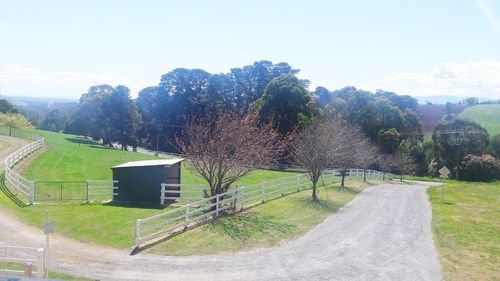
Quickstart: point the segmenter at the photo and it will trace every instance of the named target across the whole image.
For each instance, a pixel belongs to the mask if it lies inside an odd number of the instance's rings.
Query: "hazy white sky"
[[[333,90],[350,84],[367,90],[384,89],[412,95],[449,95],[500,98],[500,0],[425,0],[277,1],[265,0],[242,1],[124,1],[52,1],[0,1],[0,95],[16,95],[77,98],[92,85],[103,83],[114,85],[122,84],[130,87],[134,97],[141,88],[158,84],[161,75],[177,67],[201,68],[213,73],[228,72],[230,68],[246,65],[262,59],[278,62],[284,61],[301,70],[300,76],[311,80],[313,87],[321,85]]]

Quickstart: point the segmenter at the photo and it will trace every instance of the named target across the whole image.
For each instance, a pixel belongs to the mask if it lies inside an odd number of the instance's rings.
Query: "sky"
[[[299,77],[311,80],[310,90],[320,85],[332,90],[350,85],[370,91],[380,89],[416,96],[444,95],[500,98],[500,0],[379,0],[281,1],[275,0],[147,1],[114,1],[74,0],[14,1],[0,0],[0,95],[19,96],[79,98],[90,86],[99,84],[124,85],[129,86],[133,97],[144,87],[158,85],[161,75],[177,67],[200,68],[213,73],[229,72],[231,68],[244,66],[263,59],[275,62],[286,62],[300,70]]]

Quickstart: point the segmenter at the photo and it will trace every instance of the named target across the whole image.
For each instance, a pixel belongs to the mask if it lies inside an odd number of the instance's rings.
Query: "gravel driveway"
[[[425,191],[426,186],[416,183],[412,185],[387,184],[369,187],[336,214],[331,216],[302,237],[278,247],[235,254],[181,257],[158,256],[145,253],[130,257],[128,252],[115,249],[85,244],[56,235],[52,240],[54,260],[50,266],[58,271],[104,280],[304,280],[442,280],[437,254],[433,242],[430,225],[431,219],[431,208]],[[0,244],[35,246],[43,246],[43,236],[39,229],[23,224],[8,214],[8,210],[1,210],[0,215]]]

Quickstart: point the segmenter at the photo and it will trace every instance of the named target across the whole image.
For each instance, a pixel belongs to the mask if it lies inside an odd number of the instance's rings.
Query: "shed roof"
[[[128,162],[112,167],[112,169],[115,168],[139,167],[156,166],[171,166],[175,164],[185,160],[184,158],[175,158],[173,159],[152,160],[134,161]]]

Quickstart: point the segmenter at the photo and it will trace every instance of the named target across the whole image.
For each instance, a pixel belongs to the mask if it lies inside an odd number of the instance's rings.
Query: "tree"
[[[432,178],[437,177],[438,175],[438,169],[439,169],[437,160],[435,159],[437,158],[433,158],[429,164],[428,167],[428,175]]]
[[[254,170],[277,162],[284,148],[284,141],[279,138],[279,134],[268,125],[257,126],[258,120],[257,115],[248,115],[240,118],[235,113],[225,113],[219,115],[195,118],[187,125],[185,129],[176,139],[181,151],[190,160],[186,165],[205,180],[210,187],[210,196],[226,193],[234,182],[250,173]]]
[[[350,168],[362,166],[365,166],[368,158],[365,157],[368,150],[367,149],[370,145],[369,141],[362,132],[360,128],[351,124],[345,120],[338,118],[330,123],[329,128],[330,132],[329,133],[331,145],[331,157],[329,161],[331,167],[335,167],[339,172],[341,176],[341,188],[344,189],[345,185],[345,178]]]
[[[0,99],[0,113],[18,113],[18,111],[11,103],[4,99]]]
[[[497,159],[500,159],[500,134],[496,134],[498,135],[493,136],[490,142],[490,151],[495,155]]]
[[[465,99],[465,103],[469,106],[472,106],[478,104],[478,98],[474,97],[470,97]]]
[[[301,125],[305,125],[311,123],[314,117],[319,114],[319,109],[316,108],[314,101],[309,93],[303,86],[299,79],[292,74],[286,74],[272,80],[266,87],[263,96],[252,105],[259,111],[260,118],[264,123],[269,123],[279,132],[284,135],[292,131]]]
[[[57,108],[48,112],[45,116],[39,128],[43,130],[58,132],[64,129],[67,121],[68,119],[68,115],[58,108]]]
[[[393,171],[394,171],[400,175],[400,180],[402,183],[404,175],[407,174],[411,173],[415,168],[415,163],[413,159],[410,154],[406,151],[402,150],[398,150],[394,155],[392,160],[394,161],[393,166]]]
[[[33,127],[26,117],[18,113],[0,113],[0,125],[9,128],[9,136],[13,135],[12,134],[12,130],[13,128],[22,130],[25,129],[32,129]]]
[[[456,119],[451,122],[438,124],[434,129],[432,137],[434,144],[434,148],[435,154],[439,161],[455,172],[454,178],[458,178],[458,172],[457,168],[467,154],[479,155],[484,154],[487,150],[489,142],[489,136],[486,130],[479,125],[471,121]]]
[[[294,163],[300,167],[305,169],[312,184],[312,199],[317,201],[317,183],[328,167],[330,162],[332,149],[331,136],[332,132],[328,123],[324,123],[314,122],[314,123],[306,127],[302,130],[300,132],[292,143],[292,154]]]
[[[462,162],[458,168],[459,172],[459,178],[457,179],[468,181],[483,181],[488,182],[500,179],[500,162],[490,155],[486,154],[479,156],[470,154],[465,156]]]
[[[130,99],[130,90],[124,86],[117,86],[111,95],[104,102],[103,106],[108,118],[108,125],[111,130],[111,139],[120,143],[122,150],[126,150],[129,144],[136,145],[137,141],[136,134],[140,121],[140,119],[135,102]]]

